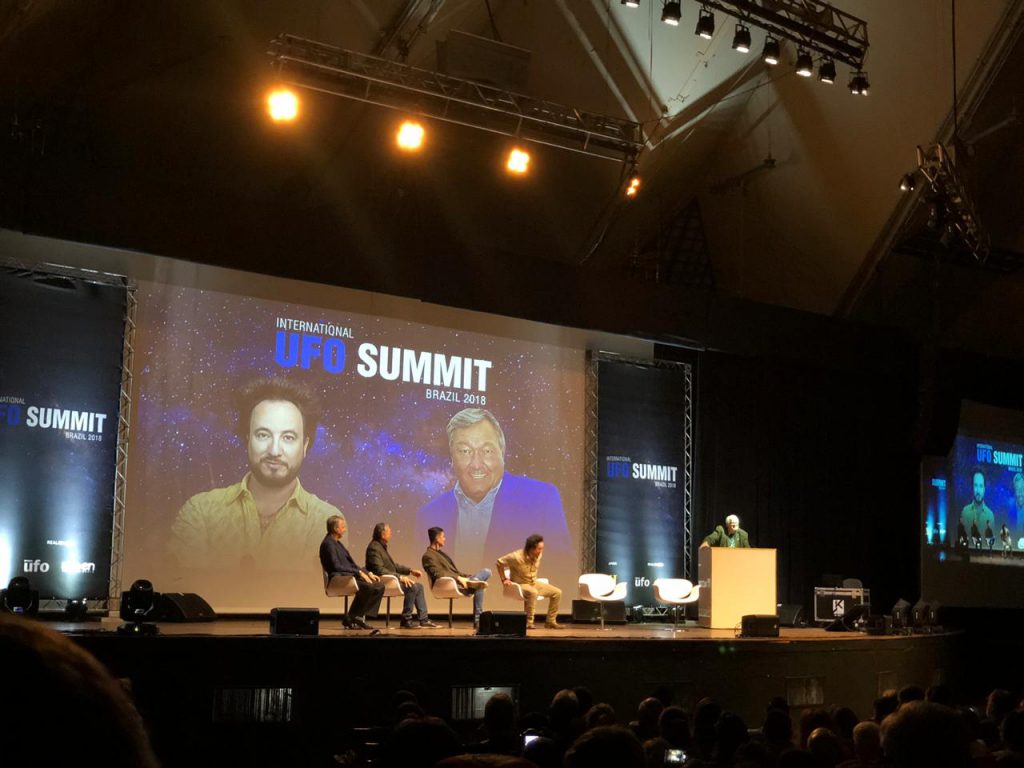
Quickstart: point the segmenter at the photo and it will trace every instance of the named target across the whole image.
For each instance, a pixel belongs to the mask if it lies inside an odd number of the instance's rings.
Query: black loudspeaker
[[[600,603],[582,600],[572,600],[572,622],[577,623],[589,623],[598,624],[600,620]],[[623,624],[627,623],[625,602],[608,602],[604,604],[604,619],[606,624]]]
[[[741,617],[741,637],[779,637],[779,617],[774,615],[745,615]]]
[[[526,627],[526,614],[521,612],[483,611],[480,616],[478,635],[495,635],[525,637],[527,632]]]
[[[778,607],[779,625],[785,627],[802,627],[806,626],[806,619],[803,606],[794,604],[780,604]]]
[[[270,634],[275,635],[285,634],[296,635],[318,635],[319,625],[319,609],[313,608],[273,608],[270,613]]]
[[[210,605],[200,596],[195,593],[161,593],[157,599],[155,620],[165,622],[196,622],[213,621],[217,619],[217,615]]]
[[[864,630],[867,635],[887,635],[892,634],[893,628],[892,617],[888,615],[870,615],[866,617],[864,625]]]

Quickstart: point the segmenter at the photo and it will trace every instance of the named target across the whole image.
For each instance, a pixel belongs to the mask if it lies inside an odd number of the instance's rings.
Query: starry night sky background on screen
[[[139,287],[134,390],[136,406],[131,439],[126,525],[126,583],[148,574],[162,578],[158,591],[197,591],[223,610],[260,610],[275,604],[319,604],[324,597],[314,551],[293,569],[301,578],[281,578],[282,574],[238,573],[228,569],[186,572],[162,558],[176,511],[194,494],[239,482],[248,469],[245,446],[236,434],[235,393],[254,377],[287,375],[310,387],[321,401],[322,419],[299,476],[304,488],[340,509],[348,521],[347,543],[360,563],[374,523],[387,520],[395,531],[391,549],[396,561],[417,567],[426,543],[425,532],[413,530],[417,509],[454,485],[444,425],[464,407],[486,407],[500,422],[507,440],[505,471],[555,484],[561,494],[574,551],[545,560],[543,571],[570,586],[578,574],[578,534],[582,509],[584,422],[584,350],[387,318],[182,287],[144,283]],[[359,347],[372,343],[379,364],[384,346],[490,362],[484,392],[479,388],[481,367],[474,367],[471,388],[446,387],[359,375]],[[336,341],[345,344],[344,369],[337,373],[338,355],[324,355],[328,333],[317,334],[308,368],[282,365],[275,356],[280,320],[330,324]],[[428,389],[459,397],[460,403],[429,396]],[[469,572],[492,563],[456,563]],[[301,350],[296,336],[283,355]]]

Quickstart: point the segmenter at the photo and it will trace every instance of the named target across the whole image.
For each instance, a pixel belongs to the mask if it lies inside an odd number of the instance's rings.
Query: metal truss
[[[684,578],[690,579],[693,571],[692,551],[693,531],[693,481],[694,441],[693,364],[682,362],[631,358],[613,354],[593,351],[588,353],[585,402],[586,422],[584,512],[582,523],[582,567],[589,570],[596,568],[599,461],[598,451],[599,379],[598,371],[600,362],[620,362],[649,367],[679,369],[684,370],[684,398],[685,408],[683,438],[683,507],[680,511],[683,532],[680,544]]]
[[[720,11],[781,38],[789,39],[828,58],[844,62],[858,71],[862,70],[869,46],[866,21],[853,16],[825,2],[810,0],[701,0],[702,6]]]
[[[269,55],[285,81],[299,87],[549,146],[618,161],[635,159],[645,144],[642,129],[638,122],[587,112],[552,102],[536,99],[499,88],[414,67],[402,63],[344,49],[282,33],[270,42]]]
[[[126,303],[118,425],[111,549],[111,562],[108,598],[108,609],[113,612],[119,611],[120,604],[124,543],[125,498],[127,482],[129,437],[131,416],[134,360],[134,337],[136,329],[136,314],[137,310],[136,285],[129,283],[126,287]]]
[[[988,234],[981,226],[974,206],[965,184],[943,143],[936,143],[925,148],[917,146],[918,170],[931,187],[927,196],[932,206],[929,225],[936,229],[945,228],[946,232],[961,242],[979,263],[984,263],[989,253],[991,246]]]

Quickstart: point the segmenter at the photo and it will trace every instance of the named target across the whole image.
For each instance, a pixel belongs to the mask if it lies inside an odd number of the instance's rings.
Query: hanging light
[[[810,53],[805,49],[800,48],[798,52],[796,63],[796,74],[803,77],[810,77],[813,73],[813,62]]]
[[[621,0],[621,4],[627,7],[632,8],[638,8],[640,4],[639,0]]]
[[[849,85],[850,94],[868,96],[870,85],[866,73],[862,71],[857,71],[851,78]]]
[[[732,46],[734,50],[744,53],[748,53],[751,46],[751,35],[749,27],[741,23],[737,23]]]
[[[704,39],[712,39],[714,34],[715,26],[714,14],[708,9],[702,7],[699,13],[699,17],[695,29],[695,34]]]
[[[672,26],[678,26],[681,20],[681,3],[675,0],[669,0],[663,3],[663,8],[661,16],[661,21]]]
[[[766,36],[762,56],[762,60],[767,64],[773,66],[778,65],[780,58],[780,44],[778,40],[770,36]]]
[[[916,184],[916,174],[912,172],[903,175],[900,181],[899,188],[902,191],[906,192],[915,190]]]
[[[836,77],[836,69],[834,61],[831,59],[824,59],[819,67],[818,74],[819,81],[828,84],[834,84]]]

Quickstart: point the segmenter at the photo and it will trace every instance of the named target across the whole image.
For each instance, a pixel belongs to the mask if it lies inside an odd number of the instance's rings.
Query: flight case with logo
[[[814,587],[814,621],[821,623],[832,623],[836,618],[841,618],[855,606],[864,605],[870,609],[870,590],[863,588],[848,588]]]

